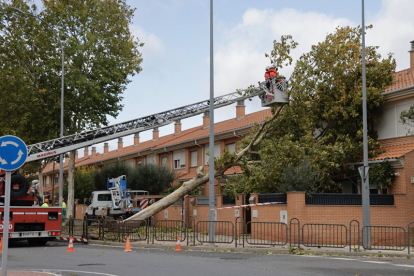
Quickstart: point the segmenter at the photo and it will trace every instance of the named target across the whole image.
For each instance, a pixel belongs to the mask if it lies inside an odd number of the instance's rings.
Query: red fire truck
[[[28,180],[14,171],[11,178],[10,204],[9,239],[19,239],[28,241],[29,245],[45,245],[48,241],[52,240],[61,235],[62,215],[62,207],[39,207],[43,204],[42,199],[38,194],[36,187],[30,187]],[[0,236],[3,236],[4,205],[5,181],[5,172],[0,169],[0,212],[1,216],[0,229]]]

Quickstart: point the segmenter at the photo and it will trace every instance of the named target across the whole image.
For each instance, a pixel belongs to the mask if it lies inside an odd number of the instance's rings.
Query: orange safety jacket
[[[264,77],[265,75],[265,80],[268,81],[270,77],[270,73],[269,70],[266,70],[265,74]]]
[[[277,77],[277,73],[276,69],[272,68],[270,68],[269,71],[270,77],[271,79],[275,77]]]

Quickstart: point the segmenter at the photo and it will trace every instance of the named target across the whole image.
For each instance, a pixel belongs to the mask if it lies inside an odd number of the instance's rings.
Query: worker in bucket
[[[270,70],[269,72],[270,67],[268,65],[266,68],[265,76],[264,74],[266,82],[266,86],[269,91],[270,87]]]
[[[42,203],[41,207],[49,207],[49,203],[48,205],[49,201],[48,199],[45,199],[43,205]]]
[[[65,200],[66,199],[62,198],[62,226],[65,226],[66,208],[66,205]]]

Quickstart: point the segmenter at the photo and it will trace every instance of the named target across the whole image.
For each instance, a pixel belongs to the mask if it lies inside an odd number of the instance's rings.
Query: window
[[[168,157],[167,156],[163,156],[161,159],[161,163],[163,167],[167,167]]]
[[[47,176],[46,179],[46,187],[50,185],[50,176]]]
[[[191,167],[196,167],[198,164],[198,151],[191,151]]]
[[[54,181],[56,181],[53,183],[58,184],[59,183],[59,179],[58,176],[56,176]]]
[[[154,164],[155,166],[156,162],[156,157],[154,153],[153,155],[151,155],[147,156],[147,164]]]
[[[236,145],[235,143],[231,143],[226,145],[229,151],[229,153],[234,153],[236,150]]]
[[[111,194],[98,194],[98,196],[97,200],[100,201],[111,201]]]
[[[208,155],[209,151],[210,151],[209,146],[209,145],[208,143],[205,147],[205,164],[208,164],[209,163],[210,155]],[[220,144],[215,144],[214,147],[214,157],[220,157]]]
[[[174,165],[174,169],[178,169],[185,168],[185,150],[181,150],[177,151],[174,151],[173,154]]]
[[[142,164],[142,160],[138,160],[137,162],[137,166],[141,166]]]
[[[133,167],[134,162],[133,161],[135,160],[131,159],[127,159],[129,160],[125,160],[124,163],[124,164],[128,166]]]

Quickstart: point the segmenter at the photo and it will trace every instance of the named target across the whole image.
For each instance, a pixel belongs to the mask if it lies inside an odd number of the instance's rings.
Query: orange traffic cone
[[[177,238],[176,249],[173,251],[182,251],[180,241],[180,239],[178,235]]]
[[[0,253],[2,253],[3,243],[2,237],[0,237]]]
[[[74,250],[73,243],[73,239],[74,238],[70,237],[68,248],[69,249],[65,252],[76,252]]]
[[[127,238],[126,247],[124,251],[125,252],[132,252],[130,245],[130,241],[128,236]]]

